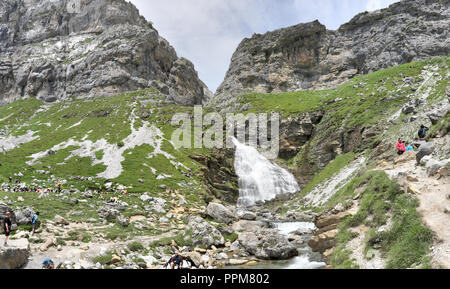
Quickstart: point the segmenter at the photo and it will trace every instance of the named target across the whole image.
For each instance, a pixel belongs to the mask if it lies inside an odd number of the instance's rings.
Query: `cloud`
[[[367,11],[373,11],[381,9],[386,7],[395,2],[397,1],[387,0],[368,0],[367,3],[366,7]]]
[[[240,42],[246,37],[251,37],[253,33],[261,33],[317,19],[330,29],[336,29],[342,24],[348,21],[356,14],[370,8],[379,7],[394,2],[393,0],[318,0],[314,1],[306,0],[201,0],[131,0],[137,7],[142,15],[152,22],[162,37],[166,38],[175,48],[178,54],[189,59],[194,63],[201,79],[214,91],[222,81],[230,63],[231,57]]]

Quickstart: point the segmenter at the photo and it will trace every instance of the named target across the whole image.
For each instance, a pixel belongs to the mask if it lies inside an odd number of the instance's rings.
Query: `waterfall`
[[[286,170],[272,163],[258,152],[255,148],[239,143],[236,139],[232,139],[236,147],[235,162],[235,171],[239,178],[239,190],[240,194],[238,202],[238,206],[251,206],[260,201],[266,201],[274,199],[277,195],[294,193],[300,190],[299,186],[293,175]]]

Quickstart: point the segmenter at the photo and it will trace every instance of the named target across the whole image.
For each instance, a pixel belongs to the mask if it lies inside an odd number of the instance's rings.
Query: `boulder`
[[[407,151],[409,152],[405,152],[403,155],[397,156],[394,160],[394,164],[398,164],[403,163],[414,160],[416,156],[416,154],[412,151]]]
[[[240,210],[238,211],[237,212],[237,218],[243,220],[254,221],[256,219],[257,215],[255,213],[247,211]]]
[[[54,218],[54,222],[59,225],[69,225],[69,222],[65,220],[62,216],[58,215],[57,214]]]
[[[50,238],[42,245],[41,245],[39,249],[43,252],[47,251],[50,247],[56,245],[57,243],[57,242],[56,238]]]
[[[120,214],[116,217],[117,223],[118,223],[122,226],[124,227],[128,227],[130,223],[128,219],[129,218],[127,218],[121,214]]]
[[[33,209],[29,207],[26,208],[21,210],[16,211],[16,220],[18,225],[24,225],[31,224],[32,220],[33,217],[35,213]]]
[[[232,229],[236,232],[255,232],[263,228],[269,228],[270,226],[268,222],[260,221],[252,221],[240,220],[232,225]]]
[[[293,257],[298,256],[298,251],[295,246],[288,241],[285,237],[279,234],[270,234],[264,236],[259,242],[258,249],[256,255],[257,258],[271,260],[284,260],[289,259]]]
[[[278,234],[276,230],[264,230],[258,233],[263,234],[259,236],[253,232],[248,232],[240,233],[238,239],[241,246],[250,254],[255,256],[260,259],[271,260],[284,260],[298,255],[298,252],[294,245],[289,242],[287,238],[286,238],[280,234]]]
[[[120,214],[120,212],[116,209],[112,208],[109,206],[103,206],[99,208],[97,212],[100,217],[105,219],[108,220],[116,219]]]
[[[450,159],[445,160],[441,161],[436,161],[438,160],[430,159],[426,164],[426,166],[427,172],[429,176],[433,176],[437,174],[441,169],[442,168],[446,166],[450,161]]]
[[[181,254],[184,259],[191,262],[194,266],[198,268],[201,264],[202,266],[202,261],[201,257],[203,257],[197,252],[187,252]]]
[[[209,204],[206,211],[207,215],[218,221],[226,224],[230,224],[235,218],[233,212],[224,206],[218,203],[209,203]]]
[[[417,151],[416,158],[417,164],[420,164],[421,161],[424,157],[432,154],[434,150],[434,147],[432,143],[425,143],[421,145],[418,152]]]
[[[0,248],[0,269],[19,269],[26,265],[28,261],[30,254],[30,245],[27,239],[21,239],[17,240],[12,240],[8,241],[8,247],[3,247],[3,244]]]
[[[308,243],[309,247],[310,246],[314,252],[318,252],[322,253],[331,248],[335,246],[335,238],[338,232],[338,230],[332,230],[316,236],[310,239]]]
[[[190,232],[192,235],[193,246],[200,247],[204,247],[208,248],[213,245],[218,246],[224,245],[225,241],[223,236],[218,230],[203,219],[198,216],[194,216],[189,218],[189,222],[186,228],[186,232]]]
[[[327,227],[331,225],[337,224],[344,218],[351,215],[351,213],[349,212],[342,212],[338,214],[324,214],[317,217],[316,218],[315,223],[316,225],[319,229]]]

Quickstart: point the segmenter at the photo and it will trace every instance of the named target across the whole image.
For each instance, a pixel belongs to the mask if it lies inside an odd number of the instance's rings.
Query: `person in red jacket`
[[[406,150],[405,144],[400,138],[396,146],[396,148],[398,151],[398,155],[400,155],[404,154]]]

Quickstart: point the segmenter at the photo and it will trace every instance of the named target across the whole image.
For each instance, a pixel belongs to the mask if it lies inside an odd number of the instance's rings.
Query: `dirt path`
[[[415,160],[408,160],[408,161],[393,165],[390,163],[388,167],[381,167],[391,178],[399,180],[406,177],[410,177],[407,185],[417,190],[416,196],[420,203],[418,210],[427,226],[436,234],[436,238],[431,255],[433,267],[438,267],[450,268],[450,215],[445,213],[445,209],[450,207],[450,201],[446,196],[450,191],[450,177],[441,178],[438,180],[434,177],[429,177],[425,168],[416,165]]]

